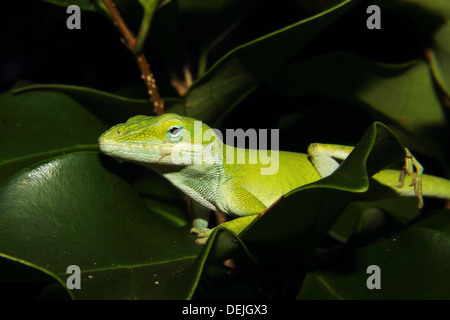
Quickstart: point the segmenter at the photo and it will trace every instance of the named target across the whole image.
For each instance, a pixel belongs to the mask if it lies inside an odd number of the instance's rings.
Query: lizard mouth
[[[201,156],[202,152],[196,151],[191,144],[180,144],[162,143],[158,141],[151,142],[147,141],[142,143],[134,142],[129,143],[106,139],[103,136],[98,139],[100,150],[107,155],[115,158],[142,164],[149,164],[176,165],[191,164],[194,160],[195,157]],[[183,154],[187,154],[190,156],[183,158]]]
[[[158,162],[171,154],[171,150],[170,146],[153,143],[132,143],[112,141],[105,140],[100,137],[99,140],[99,147],[101,151],[107,155],[112,157],[130,161],[135,161],[145,163],[154,163]]]

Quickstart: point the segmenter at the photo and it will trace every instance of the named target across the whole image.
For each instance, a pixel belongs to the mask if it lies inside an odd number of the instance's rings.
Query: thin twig
[[[180,97],[184,97],[187,93],[189,88],[192,84],[193,82],[193,78],[191,72],[188,67],[189,66],[184,66],[183,69],[184,77],[184,81],[179,79],[176,75],[172,76],[171,80],[171,84],[173,87],[177,92]]]
[[[155,81],[154,77],[150,69],[150,66],[144,54],[145,53],[136,53],[134,49],[136,42],[136,38],[123,19],[112,0],[103,0],[103,2],[107,8],[114,22],[114,23],[121,33],[125,42],[125,44],[135,57],[141,73],[141,76],[147,86],[148,92],[150,96],[150,100],[154,106],[154,110],[155,114],[160,115],[164,113],[164,104],[159,94]]]

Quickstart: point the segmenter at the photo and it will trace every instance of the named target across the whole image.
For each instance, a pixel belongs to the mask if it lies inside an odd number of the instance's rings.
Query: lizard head
[[[192,118],[185,117],[170,113],[167,113],[160,116],[146,116],[140,115],[130,118],[126,123],[122,123],[114,126],[102,134],[98,140],[100,149],[103,153],[116,158],[143,164],[183,165],[199,163],[194,161],[205,161],[205,150],[213,150],[218,143],[217,137],[212,129],[205,124]]]

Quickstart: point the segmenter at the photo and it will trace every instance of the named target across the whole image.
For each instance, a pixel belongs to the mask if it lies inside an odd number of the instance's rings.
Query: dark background
[[[0,93],[9,90],[18,82],[67,84],[93,88],[136,98],[147,98],[145,87],[141,81],[139,71],[132,55],[121,42],[119,33],[107,18],[95,12],[83,11],[81,15],[81,30],[69,30],[66,26],[66,8],[35,0],[9,1],[0,11]],[[364,110],[330,98],[314,96],[298,98],[280,97],[262,85],[239,104],[222,123],[224,128],[277,128],[282,120],[295,123],[298,117],[307,117],[302,126],[289,126],[281,132],[280,146],[282,150],[305,150],[310,142],[355,144],[373,120]],[[408,62],[414,59],[425,59],[423,48],[427,47],[426,41],[406,18],[382,12],[382,30],[370,30],[366,29],[367,9],[372,1],[363,1],[329,28],[323,34],[317,37],[297,56],[291,62],[298,61],[329,52],[336,51],[352,52],[379,62],[394,63]],[[274,6],[273,1],[259,1],[241,23],[210,53],[209,66],[230,50],[255,38],[311,15],[329,1],[308,1],[317,5],[300,5],[301,1],[285,1],[282,5]],[[146,53],[163,98],[177,96],[170,84],[167,64],[161,52],[147,42]],[[178,25],[180,34],[186,35],[182,59],[196,71],[196,57],[199,52],[197,37],[202,38],[202,33],[189,32],[190,25],[187,18]],[[34,287],[27,283],[20,285],[14,282],[7,291],[11,295],[11,289],[22,295],[29,294],[32,298],[45,284],[39,283]],[[433,159],[421,158],[421,162],[427,169],[427,173],[439,172],[439,167]],[[181,72],[181,64],[176,72]],[[297,113],[300,106],[302,114]]]
[[[81,29],[69,30],[66,26],[66,8],[35,0],[10,2],[0,13],[0,91],[8,90],[18,81],[29,81],[33,83],[46,83],[69,84],[93,88],[136,98],[148,98],[133,57],[120,40],[119,33],[106,17],[95,12],[81,11]],[[300,133],[307,136],[304,143],[304,149],[313,138],[319,141],[354,144],[373,120],[363,111],[333,99],[313,96],[299,99],[286,98],[275,95],[263,85],[244,100],[224,122],[224,127],[263,128],[273,128],[278,126],[274,117],[264,116],[269,112],[276,115],[295,113],[300,105],[307,114],[310,109],[314,120],[307,123]],[[315,38],[293,61],[300,60],[333,51],[353,52],[380,62],[399,63],[423,57],[424,41],[407,19],[382,12],[382,30],[368,30],[366,26],[367,15],[366,8],[373,2],[362,1],[351,12],[328,28],[323,34]],[[312,1],[284,1],[282,5],[274,6],[272,1],[259,1],[236,28],[210,53],[209,66],[231,49],[255,38],[311,15],[325,7],[330,0]],[[158,49],[147,43],[146,52],[162,98],[177,96],[169,81],[168,67]],[[182,57],[193,70],[197,69],[196,60],[199,49],[196,45],[202,36],[186,17],[178,26],[179,33],[185,36]],[[341,131],[340,141],[332,141],[336,131]],[[289,144],[282,144],[281,148],[292,148]],[[176,71],[181,73],[181,64]],[[323,125],[318,126],[316,121]]]

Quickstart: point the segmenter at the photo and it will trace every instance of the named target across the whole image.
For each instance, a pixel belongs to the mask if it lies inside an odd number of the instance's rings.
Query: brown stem
[[[114,3],[112,0],[103,0],[103,1],[109,12],[115,24],[121,33],[126,45],[133,54],[134,55],[140,70],[142,79],[143,79],[147,87],[150,96],[150,100],[154,106],[154,110],[155,114],[160,115],[164,113],[164,104],[159,94],[155,81],[154,77],[150,69],[150,66],[144,54],[143,53],[135,54],[134,47],[136,43],[136,39],[132,31],[130,30],[121,16]]]
[[[147,86],[148,92],[150,96],[150,100],[154,105],[154,110],[155,114],[159,115],[164,114],[164,103],[160,97],[155,81],[155,79],[150,69],[150,67],[144,54],[142,53],[138,55],[137,54],[136,58],[139,67],[141,71],[142,76],[141,76]]]

